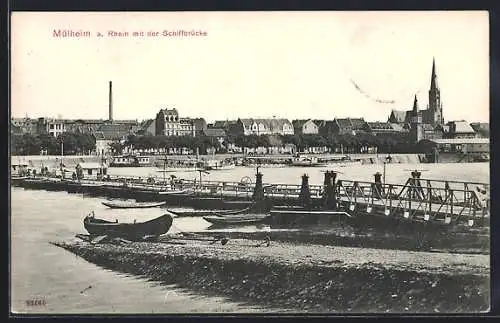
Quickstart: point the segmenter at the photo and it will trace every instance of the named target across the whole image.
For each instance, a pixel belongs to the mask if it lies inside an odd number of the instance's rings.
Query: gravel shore
[[[153,280],[190,289],[198,293],[225,296],[235,300],[304,312],[324,312],[433,313],[478,312],[489,310],[489,277],[490,269],[489,256],[405,251],[295,244],[274,241],[267,247],[253,240],[240,239],[230,240],[226,245],[212,244],[207,241],[186,241],[175,239],[175,243],[186,243],[182,244],[139,242],[118,245],[109,243],[94,245],[84,241],[56,242],[55,244],[97,265],[120,272],[144,276]]]

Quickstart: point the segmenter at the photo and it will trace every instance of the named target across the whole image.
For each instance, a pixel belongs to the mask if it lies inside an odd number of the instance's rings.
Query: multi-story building
[[[158,112],[156,117],[155,126],[155,135],[174,136],[182,136],[184,135],[195,136],[200,133],[207,128],[207,124],[203,118],[180,118],[177,109],[163,109]]]
[[[174,108],[175,109],[162,109],[157,113],[156,120],[156,135],[174,136],[178,136],[181,127],[180,122],[178,111]]]
[[[66,132],[66,125],[68,120],[60,119],[50,118],[40,117],[42,118],[38,118],[37,129],[37,133],[40,134],[49,134],[50,136],[57,137],[63,133]]]

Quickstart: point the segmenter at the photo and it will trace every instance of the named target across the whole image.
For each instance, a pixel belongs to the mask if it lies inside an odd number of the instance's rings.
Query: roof
[[[147,119],[149,120],[144,120],[140,125],[141,129],[144,130],[145,130],[151,126],[151,124],[155,122],[155,119]]]
[[[390,123],[391,126],[394,131],[396,131],[401,132],[405,130],[404,128],[405,127],[401,125],[396,123]]]
[[[453,121],[449,123],[451,127],[450,127],[454,133],[475,133],[474,129],[472,128],[470,124],[463,120],[459,120],[461,121]]]
[[[101,139],[116,140],[128,135],[133,130],[133,126],[128,124],[118,124],[112,123],[114,124],[104,124],[100,126],[99,127],[96,131],[95,133],[102,133],[102,135],[99,135]]]
[[[401,123],[410,122],[412,117],[413,117],[413,110],[404,110],[406,111],[398,110],[391,110],[391,113],[388,119],[389,122],[394,123]],[[418,110],[418,115],[423,118],[425,114],[428,110]]]
[[[393,130],[393,127],[391,123],[385,122],[367,122],[367,125],[373,130]]]
[[[395,122],[400,123],[404,123],[406,119],[406,117],[407,111],[396,110],[392,110],[389,118],[390,120],[392,115],[393,116],[395,120]]]
[[[137,125],[140,123],[136,120],[113,120],[113,123],[120,124],[128,124]]]
[[[337,119],[337,117],[334,121],[338,124],[339,128],[343,129],[347,128],[360,129],[364,126],[365,122],[366,121],[362,118],[341,118]]]
[[[301,128],[308,120],[311,120],[309,119],[300,119],[296,120],[292,120],[292,124],[295,129]]]
[[[423,130],[426,131],[434,131],[435,129],[434,125],[426,123],[422,123],[424,124],[421,124]]]
[[[105,122],[104,120],[100,119],[78,119],[74,120],[75,123],[90,124],[101,124]]]
[[[477,131],[478,130],[488,130],[489,132],[489,123],[483,123],[478,122],[474,123],[470,123],[470,125],[473,129]]]
[[[282,129],[284,124],[291,124],[289,120],[285,119],[279,119],[275,118],[269,119],[255,119],[252,118],[248,119],[239,119],[243,124],[246,128],[250,128],[251,126],[254,122],[258,124],[262,123],[263,124],[269,129],[267,130],[280,130]]]
[[[237,121],[231,120],[217,120],[212,124],[211,128],[226,128],[229,124],[233,124]]]
[[[159,113],[162,113],[166,115],[168,114],[171,115],[173,114],[178,115],[178,112],[176,108],[171,109],[165,108],[167,109],[160,109]]]
[[[478,133],[484,136],[489,136],[490,129],[489,127],[489,123],[471,123],[470,125],[476,133]]]
[[[336,122],[333,120],[319,120],[317,119],[312,121],[319,127],[322,127],[331,126]]]
[[[93,135],[94,136],[96,140],[107,140],[107,139],[103,133],[104,132],[94,132]]]
[[[314,124],[314,126],[318,127],[318,129],[321,125],[321,120],[303,119],[296,119],[298,120],[293,120],[292,123],[294,129],[299,132],[302,131],[302,127],[307,123],[310,122]]]
[[[32,119],[25,117],[21,118],[11,118],[11,123],[14,124],[24,124],[22,125],[29,123],[36,123],[37,121],[36,119]]]
[[[360,129],[365,124],[365,120],[362,118],[349,118],[354,129]]]
[[[203,129],[204,134],[209,137],[225,137],[226,134],[224,130],[223,129],[215,128],[208,128],[204,130]]]
[[[489,144],[490,142],[489,138],[454,138],[452,139],[435,139],[429,140],[433,142],[434,142],[438,144]]]
[[[473,122],[469,125],[474,129],[490,129],[490,124],[487,122]]]
[[[367,126],[373,131],[377,131],[396,132],[404,132],[405,130],[402,125],[396,123],[382,122],[366,122]]]

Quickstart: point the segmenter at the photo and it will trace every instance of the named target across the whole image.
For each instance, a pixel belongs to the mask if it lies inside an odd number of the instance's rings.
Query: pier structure
[[[379,181],[379,174],[375,174],[375,183],[345,180],[338,181],[336,187],[341,207],[353,213],[368,215],[376,215],[388,217],[396,217],[419,222],[436,222],[444,224],[452,224],[465,223],[470,226],[477,224],[487,224],[490,216],[488,191],[489,185],[482,183],[478,183],[424,179],[420,179],[420,172],[415,171],[405,184],[384,184]]]
[[[253,201],[264,200],[270,205],[293,205],[308,203],[312,206],[319,206],[326,210],[334,210],[345,211],[354,216],[394,218],[415,222],[450,224],[464,224],[468,226],[488,226],[490,214],[489,201],[489,184],[481,183],[436,180],[421,178],[421,173],[415,170],[404,184],[396,184],[382,183],[380,173],[374,174],[374,182],[367,182],[351,180],[336,180],[336,172],[326,171],[324,185],[309,185],[307,173],[303,176],[301,185],[279,184],[263,184],[262,173],[257,172],[255,184],[238,182],[204,181],[201,185],[191,180],[178,180],[172,187],[170,182],[160,180],[152,182],[146,178],[128,177],[111,177],[99,180],[95,179],[63,180],[55,178],[37,177],[12,179],[12,185],[27,188],[78,193],[115,198],[126,198],[144,201],[165,201],[174,205],[188,203],[198,200],[212,200],[214,207],[225,201]]]

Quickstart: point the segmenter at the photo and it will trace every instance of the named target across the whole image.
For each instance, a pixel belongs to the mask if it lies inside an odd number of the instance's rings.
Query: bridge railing
[[[348,203],[351,210],[358,204],[366,204],[368,208],[375,206],[379,206],[384,208],[387,216],[394,212],[403,212],[404,216],[408,218],[414,215],[421,215],[430,218],[437,217],[446,214],[452,215],[457,219],[464,215],[471,216],[489,216],[489,198],[476,190],[471,189],[470,185],[461,188],[438,187],[430,185],[426,186],[422,185],[422,179],[418,182],[411,178],[404,185],[394,184],[387,184],[344,180],[338,181],[336,185],[337,197],[342,201]]]

